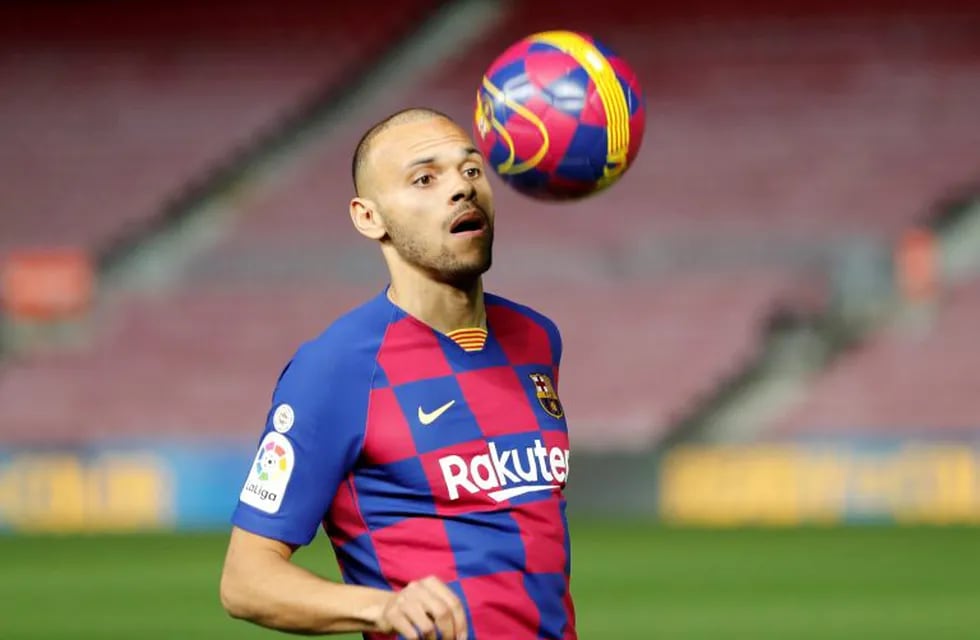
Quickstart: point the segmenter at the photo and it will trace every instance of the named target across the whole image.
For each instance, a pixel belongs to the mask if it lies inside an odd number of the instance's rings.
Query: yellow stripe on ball
[[[484,76],[482,86],[491,96],[528,121],[536,128],[541,136],[542,142],[536,153],[526,161],[514,165],[515,155],[515,145],[509,133],[496,118],[492,115],[492,127],[508,147],[509,151],[509,157],[497,167],[498,172],[504,175],[522,173],[536,167],[546,155],[550,146],[550,135],[545,125],[535,113],[523,105],[507,97],[505,93]]]
[[[530,36],[532,40],[551,45],[575,59],[586,72],[595,85],[607,117],[607,161],[603,177],[599,181],[600,186],[607,185],[626,169],[630,137],[630,116],[625,94],[614,70],[608,60],[592,43],[575,33],[567,31],[547,31]]]

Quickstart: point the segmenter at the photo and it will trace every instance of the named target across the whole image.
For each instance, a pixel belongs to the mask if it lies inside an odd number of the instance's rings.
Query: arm
[[[337,584],[323,579],[292,563],[293,548],[282,542],[254,534],[235,527],[230,539],[221,580],[220,593],[223,606],[230,615],[267,627],[299,633],[334,633],[364,631],[378,631],[381,614],[392,594],[371,588]]]
[[[349,473],[360,454],[372,376],[375,369],[374,352],[360,344],[357,337],[340,330],[302,347],[281,373],[255,459],[248,469],[238,504],[232,516],[233,529],[219,586],[222,604],[231,615],[267,627],[295,633],[320,634],[363,631],[387,634],[396,632],[409,639],[436,638],[436,628],[444,639],[466,637],[466,619],[461,603],[446,585],[431,577],[412,582],[398,592],[329,582],[292,563],[293,550],[312,541],[344,477]]]
[[[420,640],[424,638],[465,639],[467,635],[466,620],[462,605],[450,589],[434,578],[426,578],[410,584],[398,593],[372,588],[334,583],[323,579],[291,563],[293,548],[283,542],[257,535],[236,527],[232,531],[221,580],[220,593],[222,605],[231,616],[283,631],[305,634],[328,634],[350,632],[396,632],[409,639]]]
[[[373,589],[350,587],[324,580],[291,562],[294,550],[312,540],[336,490],[359,453],[363,407],[368,399],[364,390],[369,383],[364,372],[345,380],[339,373],[371,361],[366,358],[354,358],[328,341],[306,344],[292,358],[278,379],[263,435],[232,518],[233,527],[225,559],[220,588],[221,601],[228,614],[267,627],[306,634],[373,630],[388,595]],[[270,446],[275,455],[265,457]],[[356,404],[350,399],[363,396]]]

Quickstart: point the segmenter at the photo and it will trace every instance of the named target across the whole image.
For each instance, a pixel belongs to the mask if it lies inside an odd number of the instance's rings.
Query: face
[[[492,193],[485,172],[483,159],[466,133],[453,123],[441,118],[429,118],[395,125],[381,132],[372,143],[367,160],[364,200],[367,206],[373,206],[384,228],[384,234],[380,239],[404,262],[424,271],[437,280],[460,286],[468,286],[491,266],[494,216]]]

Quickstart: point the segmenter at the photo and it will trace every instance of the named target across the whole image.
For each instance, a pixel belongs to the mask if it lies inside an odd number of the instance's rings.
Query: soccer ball
[[[641,146],[645,125],[645,103],[636,75],[625,60],[589,35],[570,31],[548,31],[533,34],[511,45],[489,67],[478,90],[474,114],[475,139],[494,170],[506,183],[522,194],[541,200],[572,200],[594,194],[614,184],[630,167]]]

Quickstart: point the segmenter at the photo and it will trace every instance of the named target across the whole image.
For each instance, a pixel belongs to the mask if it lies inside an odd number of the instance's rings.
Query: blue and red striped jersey
[[[449,585],[466,606],[471,638],[482,640],[576,639],[574,610],[569,589],[570,551],[564,491],[568,476],[569,444],[564,413],[557,391],[562,342],[555,324],[535,310],[486,293],[487,336],[482,349],[467,348],[404,312],[383,293],[337,320],[319,337],[302,345],[279,376],[260,445],[231,521],[240,528],[296,545],[309,544],[321,523],[331,541],[346,583],[396,590],[413,580],[434,574]],[[373,640],[387,636],[366,634]]]

